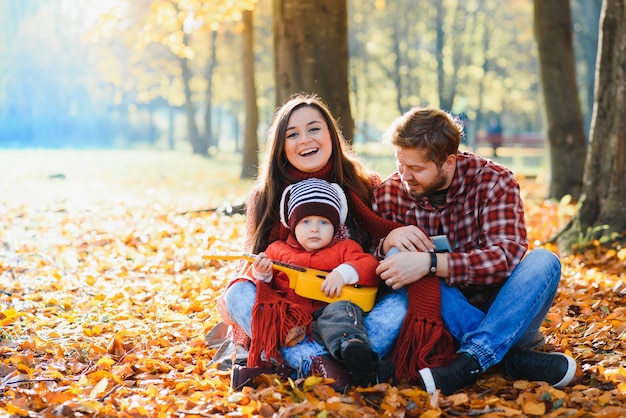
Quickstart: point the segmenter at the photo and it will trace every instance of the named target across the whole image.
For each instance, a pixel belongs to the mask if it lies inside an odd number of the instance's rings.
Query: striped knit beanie
[[[346,220],[348,208],[346,196],[344,192],[338,184],[334,183],[330,183],[324,180],[316,178],[310,178],[288,186],[283,192],[280,205],[280,218],[283,225],[293,231],[295,227],[304,217],[311,216],[321,216],[327,218],[332,224],[336,233],[340,227]]]

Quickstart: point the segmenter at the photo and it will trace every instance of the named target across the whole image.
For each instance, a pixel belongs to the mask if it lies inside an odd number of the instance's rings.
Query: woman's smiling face
[[[308,173],[319,171],[328,163],[333,151],[332,143],[328,127],[322,114],[315,108],[311,106],[304,106],[294,111],[289,118],[284,147],[286,157],[292,166],[300,171]]]

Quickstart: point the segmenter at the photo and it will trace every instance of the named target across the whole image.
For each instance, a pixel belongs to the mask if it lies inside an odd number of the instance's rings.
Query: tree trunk
[[[599,20],[602,4],[596,0],[575,0],[572,4],[577,6],[580,25],[580,29],[575,32],[575,43],[578,43],[581,53],[580,59],[584,64],[584,70],[581,78],[579,73],[580,86],[583,108],[584,132],[589,135],[594,99],[595,69],[597,57],[598,40],[599,30]]]
[[[348,84],[347,4],[347,0],[273,0],[274,24],[273,31],[274,37],[276,96],[277,106],[281,105],[292,95],[300,92],[315,93],[328,103],[330,110],[339,121],[346,139],[351,143],[355,125],[351,115]]]
[[[401,25],[396,24],[391,27],[392,35],[392,49],[394,60],[393,69],[390,75],[390,78],[396,87],[396,103],[398,114],[402,114],[408,110],[403,105],[404,98],[403,96],[404,90],[402,84],[401,68],[402,66],[402,54],[400,47],[401,38],[406,34],[402,29]]]
[[[146,111],[148,116],[148,137],[147,139],[148,143],[151,147],[155,144],[157,137],[157,127],[155,119],[155,108],[154,104],[148,104]]]
[[[216,47],[217,31],[213,29],[210,33],[210,54],[209,61],[206,68],[205,78],[207,82],[207,86],[205,98],[205,112],[204,116],[205,128],[205,133],[204,135],[206,144],[210,147],[214,146],[217,147],[218,145],[216,138],[213,137],[212,110],[213,84],[213,76],[217,64]]]
[[[175,122],[175,109],[172,105],[168,105],[168,149],[172,151],[175,149],[175,130],[174,126]]]
[[[626,18],[626,0],[604,0],[601,22],[601,31],[596,80],[596,94],[591,126],[591,137],[589,153],[584,172],[582,195],[579,211],[558,239],[559,248],[563,251],[568,251],[575,244],[585,244],[588,240],[598,238],[612,238],[619,233],[623,238],[626,227],[626,132]]]
[[[204,156],[208,156],[208,148],[200,136],[195,118],[195,113],[196,111],[195,106],[192,100],[192,96],[190,84],[191,78],[191,73],[189,67],[187,58],[180,58],[182,78],[183,82],[185,99],[184,108],[187,119],[188,133],[188,139],[192,147],[192,153]]]
[[[435,5],[436,12],[435,25],[436,40],[435,43],[435,55],[437,63],[437,88],[439,99],[439,107],[445,110],[451,110],[451,103],[446,102],[445,88],[446,90],[444,63],[444,56],[445,34],[443,26],[445,15],[445,9],[443,4],[443,0],[436,0]]]
[[[483,75],[485,75],[492,71],[490,58],[488,54],[491,47],[491,43],[494,31],[493,22],[489,17],[490,10],[481,2],[479,5],[478,13],[483,16],[484,22],[485,20],[484,29],[480,35],[480,45],[482,48],[482,53],[483,59],[481,67]],[[478,85],[478,103],[475,120],[474,121],[474,134],[470,141],[468,141],[472,151],[477,151],[477,136],[483,125],[486,116],[483,111],[485,100],[485,93],[487,89],[486,81],[486,77],[482,77]]]
[[[546,113],[551,175],[549,197],[559,199],[566,195],[571,195],[577,200],[580,196],[585,162],[586,140],[576,81],[575,63],[573,50],[572,27],[569,0],[534,0],[534,30],[538,47],[541,79]]]
[[[436,38],[435,43],[435,55],[437,63],[437,88],[439,100],[439,107],[447,111],[452,111],[456,94],[458,79],[458,72],[463,55],[463,45],[464,39],[458,39],[462,36],[465,20],[468,14],[464,7],[466,7],[464,2],[457,3],[453,11],[454,29],[451,33],[447,33],[444,29],[444,23],[447,11],[442,0],[438,0],[435,4],[436,14],[434,21]],[[446,70],[446,55],[445,51],[446,47],[451,45],[452,51],[446,54],[451,55],[450,59],[453,64]],[[449,36],[452,41],[446,41]]]
[[[258,161],[258,140],[257,136],[258,120],[258,109],[256,99],[256,91],[254,69],[254,51],[253,47],[254,43],[253,30],[253,11],[247,10],[242,13],[243,30],[242,33],[242,52],[243,74],[245,105],[245,122],[244,137],[243,156],[241,176],[242,179],[247,179],[255,177],[257,173]]]

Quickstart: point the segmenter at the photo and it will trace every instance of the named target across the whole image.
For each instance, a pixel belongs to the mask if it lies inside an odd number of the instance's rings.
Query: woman
[[[398,225],[378,217],[371,210],[372,189],[381,182],[380,177],[367,171],[350,151],[335,120],[324,102],[318,96],[300,94],[294,96],[278,109],[268,133],[266,159],[260,171],[257,184],[248,200],[245,248],[246,252],[259,253],[274,241],[287,239],[290,231],[280,223],[278,206],[284,189],[289,185],[308,178],[319,178],[338,184],[346,191],[349,208],[345,226],[338,233],[338,238],[350,238],[358,242],[364,249],[372,251],[380,239]],[[406,294],[389,291],[380,295],[374,309],[366,316],[365,324],[373,349],[382,358],[388,354],[402,324],[406,311]],[[228,286],[224,296],[225,309],[220,310],[225,322],[234,324],[234,338],[242,336],[241,329],[254,341],[254,331],[252,325],[252,311],[256,297],[256,287],[251,281],[236,280]],[[299,371],[299,375],[308,375],[313,370],[317,374],[341,380],[341,367],[336,366],[322,345],[306,339],[302,343],[282,349],[282,357],[287,365]]]

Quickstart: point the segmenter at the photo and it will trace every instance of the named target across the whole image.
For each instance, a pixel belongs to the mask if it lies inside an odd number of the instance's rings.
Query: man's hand
[[[382,250],[385,255],[392,247],[396,247],[400,252],[418,252],[416,251],[427,252],[434,251],[435,247],[430,237],[419,228],[413,225],[408,225],[410,226],[399,227],[391,231],[384,240]]]
[[[323,281],[321,285],[321,289],[325,295],[332,298],[339,296],[343,287],[345,283],[343,278],[340,273],[334,271],[329,273]]]
[[[376,272],[386,284],[396,290],[419,280],[428,274],[430,266],[430,254],[426,252],[400,252],[389,257],[381,261],[377,267]]]
[[[256,271],[261,274],[268,274],[272,272],[272,261],[264,254],[266,253],[261,252],[257,256],[253,263],[253,266]]]

